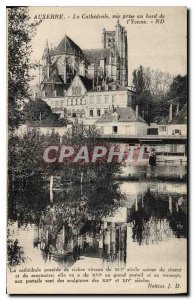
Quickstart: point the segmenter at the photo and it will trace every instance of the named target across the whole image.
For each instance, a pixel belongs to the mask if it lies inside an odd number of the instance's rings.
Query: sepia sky
[[[131,84],[133,70],[141,64],[145,67],[149,67],[153,69],[160,69],[161,71],[170,73],[173,75],[181,74],[182,75],[186,74],[187,70],[186,54],[187,50],[187,37],[186,8],[184,7],[93,7],[30,7],[30,15],[32,19],[37,15],[46,14],[63,14],[63,19],[45,19],[37,28],[37,33],[32,41],[33,51],[31,58],[32,62],[40,61],[47,39],[49,44],[57,46],[66,33],[81,49],[90,49],[101,48],[101,37],[102,29],[114,30],[117,19],[111,16],[120,14],[120,23],[127,30],[128,46],[128,68],[129,84]],[[106,14],[110,17],[107,19],[94,19],[82,18],[82,14],[89,16],[90,14],[94,15],[98,14],[102,15]],[[131,21],[127,22],[129,14],[135,16],[135,20],[146,20],[147,24],[131,24]],[[155,24],[155,14],[156,16],[164,15],[164,24]],[[73,19],[74,14],[80,18],[78,19]],[[137,18],[136,15],[143,15],[143,18]]]

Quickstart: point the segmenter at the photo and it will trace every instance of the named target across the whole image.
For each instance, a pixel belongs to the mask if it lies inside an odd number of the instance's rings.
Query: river
[[[176,258],[180,267],[186,262],[187,214],[187,193],[186,184],[182,182],[152,181],[140,180],[142,181],[124,181],[111,183],[107,185],[97,186],[92,184],[88,185],[65,186],[60,190],[53,191],[53,198],[51,202],[49,192],[45,188],[41,191],[28,191],[27,193],[15,195],[14,199],[9,206],[8,233],[8,257],[10,266],[32,266],[60,266],[67,267],[72,266],[83,267],[89,265],[93,267],[116,266],[133,266],[146,263],[145,258],[151,259],[152,265],[157,265],[160,259],[162,264],[170,262],[176,264]]]

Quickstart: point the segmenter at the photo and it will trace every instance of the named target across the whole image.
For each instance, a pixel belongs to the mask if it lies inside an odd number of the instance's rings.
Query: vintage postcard
[[[187,7],[27,7],[7,7],[8,137],[7,262],[7,294],[187,294],[187,120]]]

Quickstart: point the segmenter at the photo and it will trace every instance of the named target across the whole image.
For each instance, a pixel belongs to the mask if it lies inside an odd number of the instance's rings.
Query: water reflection
[[[178,238],[183,237],[187,237],[187,228],[186,224],[187,220],[186,205],[186,195],[180,194],[165,193],[154,191],[150,191],[150,187],[145,194],[137,195],[135,202],[132,207],[128,209],[128,223],[131,223],[133,235],[132,234],[133,241],[138,242],[140,245],[144,243],[146,244],[157,243],[166,239],[173,236],[173,235]]]
[[[127,229],[126,224],[122,223],[108,222],[87,221],[80,226],[78,231],[74,232],[72,224],[65,224],[55,233],[53,229],[53,224],[43,223],[35,228],[34,235],[33,245],[41,250],[42,257],[45,261],[53,259],[53,260],[70,265],[72,264],[82,256],[87,257],[99,258],[108,262],[115,262],[126,261],[126,249]]]
[[[138,247],[149,246],[165,242],[166,250],[168,241],[178,238],[187,238],[187,210],[186,185],[182,183],[147,182],[143,182],[133,182],[111,183],[99,185],[75,186],[65,186],[63,190],[53,191],[53,200],[51,204],[49,201],[49,192],[45,190],[43,193],[34,194],[30,193],[25,195],[18,194],[18,198],[14,195],[14,201],[9,216],[10,220],[18,222],[19,226],[29,223],[33,225],[33,237],[31,241],[31,247],[38,250],[36,255],[41,255],[43,262],[55,261],[60,264],[71,265],[82,259],[92,258],[96,258],[105,263],[126,264],[129,250],[132,242]],[[26,230],[23,226],[21,230]]]

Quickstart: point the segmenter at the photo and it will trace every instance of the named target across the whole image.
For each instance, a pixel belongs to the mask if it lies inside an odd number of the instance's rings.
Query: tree
[[[134,70],[133,75],[133,82],[135,89],[138,94],[138,100],[139,112],[142,117],[149,123],[151,120],[151,116],[150,114],[152,102],[152,96],[150,88],[151,78],[149,77],[149,73],[145,71],[144,67],[140,65],[140,67],[136,70]]]
[[[146,84],[145,83],[145,76],[144,76],[145,74],[143,66],[140,65],[139,68],[133,71],[133,84],[137,93],[140,94],[142,94],[147,88]]]
[[[162,72],[158,69],[154,70],[147,68],[147,71],[150,73],[151,83],[150,87],[152,95],[155,100],[162,98],[166,96],[168,92],[173,79],[173,77],[171,74]]]
[[[133,83],[137,93],[138,93],[138,99],[139,112],[141,115],[148,123],[156,121],[161,117],[165,117],[168,113],[169,105],[169,101],[168,94],[173,78],[169,73],[165,73],[159,70],[160,69],[153,70],[149,68],[145,68],[140,65],[138,69],[134,70],[133,75]]]
[[[50,106],[44,101],[40,99],[36,99],[34,102],[34,100],[30,100],[24,105],[23,112],[23,119],[27,122],[34,126],[46,126],[50,127],[65,126],[70,123],[70,122],[65,114],[64,118],[60,118],[60,115],[56,113],[53,113]]]
[[[8,120],[9,130],[13,131],[15,127],[16,128],[21,124],[23,117],[21,110],[22,101],[28,97],[29,82],[30,80],[29,72],[32,67],[30,63],[29,57],[32,50],[31,47],[31,40],[35,32],[36,27],[40,22],[31,22],[29,14],[27,7],[9,7],[8,10]]]
[[[9,187],[9,191],[24,190],[30,186],[30,188],[34,185],[36,186],[38,182],[42,184],[43,176],[57,174],[61,176],[64,182],[69,181],[75,182],[80,180],[81,173],[83,174],[84,182],[96,181],[101,185],[107,180],[113,180],[115,174],[120,172],[121,163],[115,161],[112,163],[107,161],[107,157],[103,157],[95,163],[88,161],[90,162],[79,161],[75,163],[70,159],[62,163],[55,162],[54,164],[47,164],[43,158],[43,154],[46,148],[51,145],[58,145],[62,142],[63,145],[70,145],[78,151],[81,146],[87,145],[89,150],[89,156],[92,156],[94,147],[100,144],[99,136],[100,136],[96,128],[91,126],[89,129],[85,126],[79,124],[72,126],[72,130],[67,131],[61,139],[58,133],[53,132],[51,135],[41,135],[38,131],[34,130],[25,134],[22,136],[18,136],[12,135],[9,139],[8,171]],[[106,141],[104,146],[110,148],[111,142]]]
[[[172,101],[176,104],[180,104],[179,105],[181,109],[187,102],[187,75],[183,76],[179,75],[175,77],[174,77],[173,81],[170,86],[170,88],[168,94],[168,98],[174,100]]]
[[[44,170],[44,166],[42,163],[42,158],[41,154],[42,152],[42,148],[45,142],[45,138],[35,131],[25,134],[24,137],[11,135],[8,142],[9,142],[8,146],[9,150],[8,157],[8,170],[9,188],[9,192],[18,189],[22,191],[26,186],[30,185],[32,188],[32,183],[36,183],[41,181],[41,175]]]
[[[36,99],[38,100],[31,100],[27,103],[25,105],[23,111],[24,116],[26,121],[32,122],[41,121],[42,121],[49,117],[48,116],[52,115],[52,111],[50,106],[44,101],[40,99]]]

